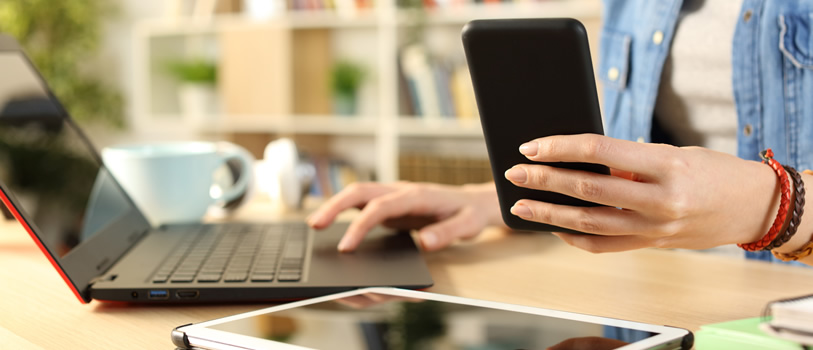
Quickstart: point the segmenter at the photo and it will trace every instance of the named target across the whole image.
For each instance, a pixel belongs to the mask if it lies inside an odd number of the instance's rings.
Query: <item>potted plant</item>
[[[4,0],[0,2],[0,32],[15,37],[44,78],[53,92],[73,118],[83,124],[93,124],[118,128],[124,128],[125,124],[123,105],[123,97],[116,87],[104,82],[97,74],[84,68],[89,58],[93,58],[98,53],[102,40],[103,24],[118,14],[117,6],[110,1],[102,0],[73,0],[51,1]]]
[[[334,113],[341,115],[352,115],[357,113],[357,97],[359,88],[366,74],[362,66],[356,63],[349,61],[338,61],[333,66],[331,72],[331,87],[333,94],[333,105]]]
[[[215,87],[217,80],[217,66],[215,62],[199,58],[193,59],[172,61],[167,64],[168,71],[177,79],[181,82],[178,92],[179,103],[181,112],[183,116],[192,120],[200,120],[205,117],[216,113],[218,108],[217,97]]]

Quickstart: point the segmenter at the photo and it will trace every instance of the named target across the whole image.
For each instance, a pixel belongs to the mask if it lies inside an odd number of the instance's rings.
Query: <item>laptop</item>
[[[97,151],[63,108],[17,43],[11,37],[0,35],[0,197],[3,203],[32,237],[80,301],[86,304],[92,300],[155,303],[270,301],[300,299],[370,286],[389,286],[416,289],[428,287],[433,283],[419,251],[410,235],[376,228],[358,251],[351,254],[337,253],[336,246],[348,224],[337,224],[317,233],[301,222],[186,224],[151,226],[145,216],[103,164]]]

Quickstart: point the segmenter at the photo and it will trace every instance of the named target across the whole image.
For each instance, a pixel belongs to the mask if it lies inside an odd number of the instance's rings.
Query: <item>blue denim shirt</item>
[[[744,159],[759,160],[759,151],[771,147],[778,162],[800,169],[813,169],[813,37],[811,31],[813,24],[813,0],[744,0],[733,39],[732,60],[732,82],[738,120],[738,156]],[[608,135],[616,138],[646,142],[651,140],[654,108],[663,65],[671,45],[682,0],[604,0],[603,23],[600,46],[598,75],[603,87],[603,113]],[[746,253],[747,257],[765,260],[775,260],[769,252]]]

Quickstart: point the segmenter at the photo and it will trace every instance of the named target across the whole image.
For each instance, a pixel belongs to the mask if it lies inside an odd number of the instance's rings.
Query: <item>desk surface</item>
[[[684,251],[648,250],[596,255],[571,248],[549,234],[517,234],[491,228],[474,240],[460,243],[443,251],[424,254],[436,285],[429,291],[467,297],[556,309],[686,328],[697,331],[702,324],[759,316],[764,305],[770,300],[813,292],[813,269],[777,265],[730,257]],[[14,222],[0,223],[0,322],[0,349],[108,348],[173,349],[169,335],[172,328],[185,323],[198,322],[268,306],[269,304],[154,306],[98,303],[80,304],[27,234]],[[242,212],[243,217],[268,218],[268,208],[261,206]]]

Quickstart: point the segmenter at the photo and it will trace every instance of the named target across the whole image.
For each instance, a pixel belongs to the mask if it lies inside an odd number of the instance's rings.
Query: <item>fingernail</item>
[[[349,250],[349,243],[344,240],[343,240],[341,241],[340,241],[337,247],[337,250],[340,252],[347,252],[351,250],[350,248]]]
[[[421,232],[419,238],[420,236],[421,244],[425,247],[423,248],[432,249],[437,245],[438,241],[436,234],[432,232]]]
[[[513,214],[522,218],[532,218],[533,216],[532,212],[531,211],[527,206],[520,204],[515,204],[510,210],[512,214]]]
[[[521,183],[525,183],[527,179],[527,175],[525,169],[518,167],[513,167],[506,171],[504,175],[509,180],[513,182]]]
[[[537,142],[529,142],[522,144],[519,148],[520,153],[527,156],[533,156],[537,154],[538,150],[538,146]]]
[[[313,213],[315,214],[311,214],[307,219],[307,222],[309,226],[316,227],[321,224],[321,216],[317,214]]]

